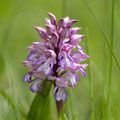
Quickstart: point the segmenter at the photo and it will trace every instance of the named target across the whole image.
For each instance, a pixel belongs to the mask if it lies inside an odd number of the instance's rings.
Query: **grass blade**
[[[105,40],[106,41],[109,48],[112,54],[117,65],[120,71],[120,65],[115,54],[109,41],[108,40],[106,35],[98,21],[94,13],[88,4],[85,0],[82,0],[82,1],[84,4],[86,6],[93,17],[95,21],[103,36]]]
[[[13,110],[17,111],[17,109],[15,108],[17,108],[14,103],[12,99],[7,95],[7,93],[0,89],[0,93],[11,106]],[[19,111],[24,118],[26,117],[25,113],[24,112],[21,108],[18,108]]]
[[[7,93],[2,90],[0,90],[0,93],[7,101],[12,107],[14,110],[15,108],[15,107],[14,103],[10,97],[6,94]]]
[[[106,115],[105,113],[106,117],[106,120],[110,119],[109,118],[109,114],[110,100],[110,96],[111,88],[111,84],[112,70],[112,55],[110,52],[109,63],[109,69],[108,82],[108,86],[107,97],[106,110]],[[113,39],[114,33],[113,35],[114,31],[114,0],[112,0],[112,7],[111,20],[111,41],[110,42],[112,48],[113,46]]]

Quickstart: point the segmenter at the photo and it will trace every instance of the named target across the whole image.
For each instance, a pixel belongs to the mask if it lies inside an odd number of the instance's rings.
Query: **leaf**
[[[67,91],[68,91],[68,96],[67,96],[68,98],[67,98],[67,101],[65,103],[63,103],[63,110],[61,114],[62,118],[65,118],[63,120],[75,120],[74,110],[73,110],[73,106],[72,106],[72,99],[71,100],[72,92],[71,92],[71,89],[68,88]],[[61,120],[62,120],[62,119]]]
[[[27,120],[50,120],[50,97],[49,93],[50,93],[51,84],[46,82],[45,87],[43,90],[43,92],[38,93],[35,97],[30,108],[30,110],[27,117]]]
[[[65,113],[62,113],[59,119],[60,120],[68,120],[68,119]]]

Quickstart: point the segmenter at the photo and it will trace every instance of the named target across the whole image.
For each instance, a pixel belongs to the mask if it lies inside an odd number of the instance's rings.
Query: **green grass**
[[[69,104],[72,109],[73,115],[72,119],[79,120],[120,120],[120,97],[119,93],[120,89],[120,53],[120,33],[119,35],[120,27],[120,0],[86,0],[87,5],[82,2],[83,0],[32,0],[0,0],[0,120],[24,120],[29,110],[31,104],[34,98],[35,94],[29,91],[29,87],[27,83],[23,83],[22,79],[23,79],[24,74],[29,70],[20,63],[26,59],[28,52],[26,48],[31,45],[33,41],[39,41],[39,37],[37,33],[34,29],[34,26],[37,25],[44,27],[45,19],[47,16],[46,11],[52,12],[59,18],[64,16],[68,16],[72,19],[77,19],[80,21],[74,26],[81,26],[83,29],[78,33],[85,34],[86,36],[80,44],[90,56],[89,60],[85,62],[90,63],[87,71],[86,69],[87,75],[85,78],[81,76],[81,80],[77,84],[75,88],[70,90],[70,98],[73,100],[68,104],[66,105],[68,108]],[[57,119],[56,115],[54,116],[55,110],[51,109],[53,111],[52,120]],[[54,106],[54,101],[51,106]],[[51,95],[53,99],[53,95],[51,94]],[[68,110],[68,115],[70,112]]]

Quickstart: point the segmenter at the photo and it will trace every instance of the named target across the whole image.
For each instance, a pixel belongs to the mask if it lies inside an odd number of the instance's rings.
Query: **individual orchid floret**
[[[56,25],[56,18],[53,14],[48,12],[49,17],[50,15],[51,24]]]
[[[30,90],[35,93],[42,91],[45,85],[44,85],[46,80],[52,82],[50,83],[54,83],[54,92],[56,101],[61,101],[61,99],[64,103],[67,99],[67,94],[68,96],[67,89],[68,87],[72,87],[74,88],[78,80],[79,82],[81,77],[77,74],[79,73],[83,76],[85,77],[86,75],[85,71],[84,71],[88,65],[86,64],[82,64],[81,62],[85,61],[89,56],[83,52],[83,50],[79,43],[84,37],[84,35],[81,35],[77,34],[81,29],[81,27],[72,27],[74,23],[79,22],[76,20],[70,20],[69,17],[61,18],[57,22],[56,18],[53,14],[48,12],[49,17],[50,19],[46,18],[46,22],[45,27],[46,29],[36,26],[35,27],[35,28],[38,32],[40,36],[41,41],[37,42],[33,42],[33,45],[28,47],[28,51],[31,53],[27,56],[27,61],[22,62],[24,65],[30,68],[30,69],[23,79],[24,82],[28,82],[28,84],[32,84],[30,86]]]

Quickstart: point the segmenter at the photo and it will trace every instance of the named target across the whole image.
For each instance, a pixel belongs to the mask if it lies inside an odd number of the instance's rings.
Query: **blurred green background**
[[[85,50],[85,52],[89,54],[90,57],[88,61],[85,61],[90,64],[87,70],[86,69],[87,75],[85,78],[81,76],[81,80],[77,84],[75,88],[70,90],[71,91],[70,96],[72,100],[72,108],[75,120],[106,120],[104,119],[113,120],[120,120],[120,70],[117,65],[114,59],[113,60],[111,69],[109,64],[111,52],[107,44],[96,23],[94,18],[91,14],[89,10],[84,3],[80,0],[0,0],[0,120],[25,120],[25,116],[29,110],[31,102],[34,98],[35,94],[30,92],[28,84],[22,81],[24,75],[29,70],[21,64],[24,59],[25,61],[28,54],[27,47],[31,45],[35,41],[39,41],[39,36],[33,26],[39,26],[44,27],[45,21],[46,16],[47,18],[46,10],[56,15],[57,19],[58,19],[64,16],[68,16],[72,19],[76,19],[80,21],[74,25],[77,26],[81,26],[83,29],[78,33],[87,35],[80,44]],[[111,26],[112,4],[112,0],[86,0],[86,1],[94,13],[98,21],[105,33],[110,42],[111,36]],[[113,49],[119,63],[120,63],[120,0],[114,0],[114,21],[113,28],[114,26],[113,35]],[[51,120],[56,120],[56,116],[53,111]],[[111,79],[111,83],[109,86],[109,75]],[[107,101],[108,95],[110,99]],[[109,70],[112,70],[111,75]],[[105,116],[108,115],[108,118]],[[69,118],[70,120],[73,118]]]

